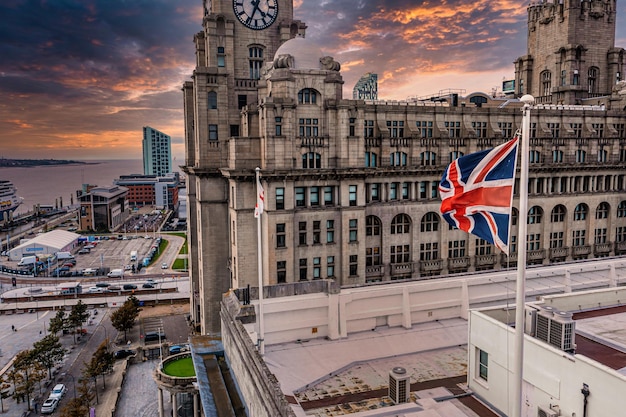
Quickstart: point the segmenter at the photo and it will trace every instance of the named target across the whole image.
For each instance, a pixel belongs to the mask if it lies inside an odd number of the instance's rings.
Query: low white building
[[[622,416],[626,407],[626,345],[626,288],[618,287],[606,289],[542,297],[540,302],[526,303],[522,392],[522,417],[549,417]],[[468,381],[469,388],[480,398],[505,415],[510,415],[514,405],[512,401],[516,379],[514,350],[515,338],[515,309],[507,307],[493,307],[471,311],[469,316]]]
[[[23,257],[35,255],[40,256],[64,251],[72,252],[74,248],[78,246],[78,239],[80,235],[75,233],[62,230],[54,230],[49,232],[38,235],[22,243],[16,247],[10,250],[8,256],[11,261],[18,261]]]

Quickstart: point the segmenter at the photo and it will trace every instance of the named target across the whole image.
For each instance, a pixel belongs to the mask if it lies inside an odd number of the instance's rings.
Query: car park
[[[41,413],[44,414],[52,414],[56,409],[58,405],[59,399],[55,398],[47,398],[42,405],[41,409]]]
[[[127,357],[135,355],[135,352],[131,350],[123,349],[125,350],[119,350],[114,353],[115,360],[116,359],[120,359],[127,358]]]
[[[59,399],[63,397],[66,394],[67,390],[66,386],[63,384],[56,384],[52,390],[48,398],[52,398]]]

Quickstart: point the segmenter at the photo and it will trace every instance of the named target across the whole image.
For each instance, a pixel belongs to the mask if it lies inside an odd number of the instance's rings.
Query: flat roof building
[[[143,138],[142,142],[144,175],[152,175],[163,176],[173,171],[171,151],[171,137],[168,135],[146,125],[143,129]]]
[[[123,224],[129,215],[130,211],[126,197],[128,193],[128,189],[124,187],[116,185],[112,185],[108,187],[92,187],[88,193],[82,194],[78,197],[80,202],[80,229],[83,230],[106,232],[114,231]]]

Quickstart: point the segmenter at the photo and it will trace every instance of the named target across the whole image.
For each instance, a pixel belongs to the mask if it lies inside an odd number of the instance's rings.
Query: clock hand
[[[261,0],[255,0],[257,1],[252,0],[251,4],[254,6],[252,11],[249,16],[247,20],[247,24],[251,22],[259,7],[259,4]]]

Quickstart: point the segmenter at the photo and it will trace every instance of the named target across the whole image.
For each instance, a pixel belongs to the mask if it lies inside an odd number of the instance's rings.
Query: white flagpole
[[[520,195],[518,225],[517,250],[517,274],[516,297],[515,337],[514,360],[514,391],[512,417],[521,417],[522,407],[523,356],[524,325],[525,313],[525,280],[526,258],[527,215],[528,207],[528,170],[530,123],[530,110],[535,98],[530,95],[525,95],[520,99],[524,103],[523,112],[521,146]]]
[[[264,331],[263,308],[263,260],[262,247],[261,242],[262,238],[261,227],[261,222],[262,212],[260,209],[257,218],[257,242],[258,264],[258,274],[259,320],[259,328],[258,343],[259,353],[263,356],[265,351],[264,342]],[[259,204],[259,200],[260,190],[258,189],[260,168],[256,167],[256,181],[257,207]]]

